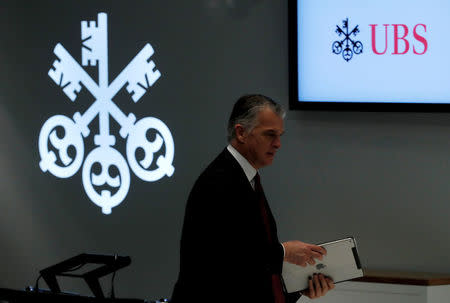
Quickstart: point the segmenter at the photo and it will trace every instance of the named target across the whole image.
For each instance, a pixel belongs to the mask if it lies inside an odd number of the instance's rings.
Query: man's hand
[[[311,299],[319,298],[319,297],[323,296],[330,290],[334,289],[335,286],[333,280],[327,277],[326,277],[322,274],[314,274],[313,277],[310,277],[309,282],[309,289],[304,291],[301,291],[301,293]]]
[[[315,245],[306,243],[299,241],[290,241],[282,243],[285,249],[285,255],[284,260],[291,263],[304,267],[308,264],[313,265],[316,263],[314,259],[322,260],[324,255],[326,255],[326,250],[322,247]]]

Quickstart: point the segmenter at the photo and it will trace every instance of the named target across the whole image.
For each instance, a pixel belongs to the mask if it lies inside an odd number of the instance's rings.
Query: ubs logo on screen
[[[363,45],[360,41],[356,41],[351,38],[352,34],[355,38],[360,31],[357,24],[350,32],[349,29],[348,18],[343,21],[343,28],[336,24],[336,32],[340,38],[343,34],[345,39],[334,41],[332,45],[332,50],[334,54],[342,54],[343,59],[349,62],[352,58],[354,53],[358,55],[363,52]]]
[[[405,55],[411,53],[415,55],[424,55],[428,49],[428,42],[424,35],[427,31],[427,25],[420,23],[410,26],[404,24],[381,24],[384,28],[384,39],[377,40],[377,35],[379,35],[379,24],[369,24],[368,27],[371,37],[370,41],[372,54],[379,55]],[[353,58],[353,54],[360,55],[363,51],[363,44],[359,41],[355,40],[356,35],[360,33],[359,25],[356,25],[350,32],[348,18],[343,21],[343,28],[337,25],[335,31],[339,37],[344,36],[342,40],[337,40],[332,43],[332,52],[335,54],[342,54],[343,59],[348,62]],[[393,41],[393,46],[390,46],[390,41]],[[412,30],[412,37],[409,35]],[[387,52],[390,48],[391,52]]]
[[[90,200],[101,208],[104,214],[110,214],[113,207],[119,205],[127,196],[130,186],[130,168],[138,178],[148,182],[156,181],[166,176],[171,177],[174,172],[173,162],[174,156],[174,142],[169,128],[160,120],[154,117],[145,117],[137,121],[136,117],[133,113],[125,114],[111,99],[125,86],[135,104],[162,75],[155,67],[154,61],[149,58],[155,53],[150,43],[146,45],[110,83],[108,76],[107,13],[98,13],[98,21],[81,21],[81,36],[82,42],[81,51],[82,67],[59,42],[55,47],[53,52],[57,57],[48,73],[49,77],[58,85],[73,103],[84,86],[96,99],[84,113],[76,112],[72,119],[63,115],[56,115],[50,118],[43,124],[39,136],[40,169],[44,172],[49,172],[58,178],[70,178],[82,167],[82,182],[86,193]],[[99,123],[99,133],[93,136],[95,147],[84,160],[85,147],[84,140],[90,133],[89,125],[97,116]],[[126,141],[126,158],[115,148],[116,136],[110,133],[110,117],[120,125],[119,135]],[[82,66],[98,66],[98,83],[89,76]],[[154,134],[154,140],[147,140],[150,131]]]

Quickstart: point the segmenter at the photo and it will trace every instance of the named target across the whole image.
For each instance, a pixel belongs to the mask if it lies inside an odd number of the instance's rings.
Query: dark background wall
[[[117,273],[116,296],[154,299],[170,295],[178,273],[179,241],[186,197],[197,175],[226,144],[225,126],[232,104],[241,94],[256,92],[266,94],[288,107],[288,62],[287,5],[286,1],[242,0],[162,1],[3,1],[0,5],[0,126],[3,135],[0,145],[0,287],[20,289],[35,282],[39,270],[82,252],[127,255],[132,256],[132,265]],[[357,238],[364,268],[438,272],[450,272],[450,264],[447,253],[450,249],[449,196],[450,164],[448,159],[450,120],[448,113],[311,112],[289,111],[285,123],[286,133],[275,163],[262,171],[264,187],[278,223],[281,240],[297,239],[317,243],[351,235]],[[84,112],[94,100],[84,88],[79,98],[73,104],[46,74],[54,61],[53,47],[59,42],[81,63],[80,21],[95,20],[100,11],[108,14],[110,80],[114,78],[147,42],[156,50],[152,58],[162,76],[138,103],[133,103],[124,88],[114,100],[125,113],[133,112],[138,119],[149,116],[158,117],[171,129],[175,144],[174,175],[155,182],[144,182],[131,173],[131,187],[126,199],[106,217],[87,197],[81,184],[81,170],[69,179],[60,179],[39,169],[38,135],[43,124],[51,115],[62,114],[71,118],[76,111]],[[62,280],[64,290],[89,294],[85,287],[70,280]],[[98,121],[94,120],[86,145],[92,147]],[[116,125],[111,131],[118,138],[118,150],[124,150]],[[107,292],[110,286],[109,278],[101,280]],[[207,247],[199,247],[200,253],[211,253]],[[86,69],[94,76],[96,69]]]

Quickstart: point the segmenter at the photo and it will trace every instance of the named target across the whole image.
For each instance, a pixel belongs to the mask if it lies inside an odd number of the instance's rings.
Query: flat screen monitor
[[[449,37],[450,25],[450,0],[349,0],[345,1],[325,0],[289,0],[289,35],[290,109],[321,109],[411,111],[438,111],[450,109],[450,41]]]

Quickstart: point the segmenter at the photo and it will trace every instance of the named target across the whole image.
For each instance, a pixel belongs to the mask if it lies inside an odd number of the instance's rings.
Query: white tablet
[[[357,249],[356,242],[353,237],[343,239],[318,245],[327,249],[327,255],[324,256],[322,260],[315,259],[316,264],[303,267],[286,262],[283,263],[283,268],[282,273],[286,288],[288,292],[292,292],[307,289],[308,287],[308,278],[315,273],[321,273],[326,276],[331,277],[335,283],[337,283],[363,276],[363,271],[360,262]]]

